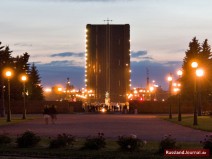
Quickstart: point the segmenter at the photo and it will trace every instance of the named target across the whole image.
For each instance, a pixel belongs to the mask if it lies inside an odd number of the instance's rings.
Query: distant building
[[[88,24],[86,27],[86,56],[85,54],[86,60],[85,81],[85,85],[88,90],[94,90],[94,97],[93,101],[100,102],[105,102],[105,97],[107,91],[109,94],[110,102],[126,102],[127,98],[127,95],[130,91],[130,30],[130,24],[120,25],[113,25],[109,24],[103,25],[94,25]]]

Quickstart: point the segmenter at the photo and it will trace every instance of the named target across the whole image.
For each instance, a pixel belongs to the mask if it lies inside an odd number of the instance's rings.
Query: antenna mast
[[[111,21],[108,17],[107,20],[103,20],[107,22],[107,25],[109,25],[109,22],[112,22],[112,19]]]

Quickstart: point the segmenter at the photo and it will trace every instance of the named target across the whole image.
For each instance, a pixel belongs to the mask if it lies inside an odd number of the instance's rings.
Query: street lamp
[[[171,96],[172,88],[172,83],[173,77],[172,79],[172,74],[170,73],[167,79],[169,83],[169,98]],[[172,114],[171,105],[171,101],[169,104],[169,119],[172,119]]]
[[[196,71],[196,76],[201,77],[204,75],[204,70],[200,68],[199,67]]]
[[[182,120],[182,116],[181,118],[182,115],[181,114],[181,95],[180,91],[182,90],[179,90],[178,97],[178,121],[181,121]],[[177,73],[177,74],[180,80],[180,78],[181,78],[183,73],[182,70],[178,70]],[[179,86],[180,86],[180,85],[179,84]]]
[[[27,76],[26,75],[22,75],[21,78],[22,83],[23,81],[23,118],[21,119],[26,119],[26,96],[25,83],[27,79]]]
[[[153,85],[152,87],[151,85],[149,89],[150,93],[150,100],[153,101],[152,92],[153,94],[154,89]]]
[[[193,125],[198,125],[197,116],[197,110],[196,97],[196,93],[197,95],[196,90],[196,73],[198,65],[198,63],[194,61],[193,63],[192,61],[191,67],[195,69],[194,82],[194,90],[193,99],[194,113]]]
[[[201,116],[202,112],[201,114],[201,93],[200,86],[200,82],[198,79],[198,84],[197,95],[198,103],[197,101],[198,107],[198,116]],[[202,77],[204,74],[204,70],[200,68],[199,67],[196,71],[196,76],[198,77]]]
[[[5,95],[5,90],[4,79],[2,79],[2,95],[1,99],[2,97],[2,102],[1,113],[1,117],[5,117],[5,97],[4,93]]]
[[[11,69],[8,69],[4,70],[4,76],[7,78],[8,82],[8,103],[7,118],[7,122],[11,122],[11,114],[10,99],[10,78],[12,77],[12,73],[13,74]]]

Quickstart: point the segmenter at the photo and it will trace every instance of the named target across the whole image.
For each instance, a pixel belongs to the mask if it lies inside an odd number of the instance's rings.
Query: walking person
[[[50,106],[46,105],[44,107],[43,114],[45,122],[45,124],[47,124],[48,126],[50,116],[49,107]]]
[[[57,113],[56,106],[54,105],[52,105],[49,110],[50,115],[52,123],[55,124],[55,122],[57,119]]]

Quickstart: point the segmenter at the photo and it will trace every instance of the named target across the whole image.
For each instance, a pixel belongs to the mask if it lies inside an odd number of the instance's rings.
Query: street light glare
[[[12,76],[12,72],[10,71],[6,71],[6,75],[7,77],[11,77]]]
[[[198,63],[196,62],[192,62],[191,66],[193,67],[191,68],[197,68],[198,67]]]
[[[178,76],[182,76],[183,73],[182,70],[178,70],[177,73]]]
[[[150,89],[151,92],[154,91],[154,87],[151,86]]]
[[[167,80],[170,81],[172,81],[172,77],[170,76],[168,76]]]
[[[202,69],[197,69],[196,71],[196,75],[199,77],[203,76],[204,74],[204,70]]]
[[[24,74],[21,78],[22,81],[26,81],[27,79],[27,78]]]

